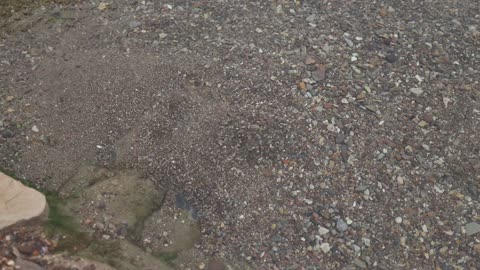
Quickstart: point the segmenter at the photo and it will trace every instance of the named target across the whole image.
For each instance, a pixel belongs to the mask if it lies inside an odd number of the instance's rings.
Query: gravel
[[[478,255],[480,199],[478,129],[480,122],[479,66],[480,60],[478,1],[275,1],[227,1],[116,1],[101,11],[96,3],[81,0],[71,4],[59,3],[2,18],[0,51],[0,168],[11,171],[46,189],[57,190],[83,165],[90,164],[112,168],[134,168],[153,180],[157,188],[171,190],[173,194],[183,194],[179,204],[196,210],[202,229],[200,240],[192,250],[197,256],[186,261],[174,260],[178,269],[195,268],[217,258],[236,269],[319,269],[352,269],[365,266],[370,269],[480,269]],[[152,234],[161,236],[144,245],[154,251],[164,244],[161,231],[152,223]]]

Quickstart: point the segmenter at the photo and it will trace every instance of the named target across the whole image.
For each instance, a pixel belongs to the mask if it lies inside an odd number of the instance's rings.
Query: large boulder
[[[45,196],[39,192],[22,184],[22,183],[0,172],[0,230],[15,224],[26,221],[41,219],[47,215],[48,208]]]

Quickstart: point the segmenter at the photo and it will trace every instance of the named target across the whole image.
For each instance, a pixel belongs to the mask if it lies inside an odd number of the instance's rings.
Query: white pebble
[[[402,219],[401,217],[397,217],[396,216],[395,221],[397,224],[401,224],[403,220]]]

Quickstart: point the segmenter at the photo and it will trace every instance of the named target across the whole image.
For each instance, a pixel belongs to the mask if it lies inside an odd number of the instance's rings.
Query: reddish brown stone
[[[325,108],[323,109],[329,110],[333,108],[333,104],[331,103],[324,103],[323,107]]]

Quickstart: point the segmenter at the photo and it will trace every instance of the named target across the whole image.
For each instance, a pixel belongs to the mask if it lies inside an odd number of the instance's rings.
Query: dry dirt
[[[40,4],[0,18],[0,167],[51,191],[60,191],[85,165],[114,171],[135,170],[168,194],[164,207],[176,208],[187,205],[201,225],[201,235],[190,261],[175,264],[180,269],[205,267],[214,258],[238,268],[273,269],[480,269],[480,234],[471,230],[480,222],[480,7],[477,0],[403,1],[285,1],[163,1],[122,0],[109,2],[86,1]],[[148,220],[142,244],[153,252],[165,243],[163,228]]]

